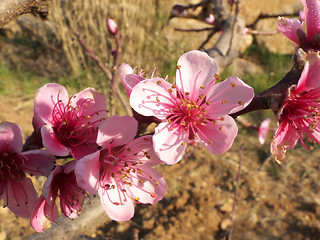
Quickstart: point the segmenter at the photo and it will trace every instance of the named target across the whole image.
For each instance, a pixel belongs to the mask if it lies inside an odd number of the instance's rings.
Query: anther
[[[231,83],[231,86],[234,88],[236,85],[233,83]]]
[[[179,65],[178,64],[176,68],[179,69],[182,67]]]

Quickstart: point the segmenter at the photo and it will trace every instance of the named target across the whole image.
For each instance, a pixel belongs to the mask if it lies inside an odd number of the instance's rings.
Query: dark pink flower
[[[154,170],[152,166],[161,162],[154,152],[152,145],[152,136],[146,136],[134,139],[137,132],[137,122],[134,118],[127,116],[120,117],[115,115],[107,119],[100,125],[97,142],[102,148],[100,151],[86,156],[78,160],[76,166],[75,170],[79,186],[91,193],[98,192],[103,206],[110,218],[117,221],[125,221],[131,219],[134,214],[134,203],[154,203],[162,199],[166,190],[166,182],[161,174]]]
[[[50,226],[50,222],[55,220],[58,216],[58,209],[56,204],[56,200],[59,195],[60,201],[60,208],[62,213],[66,216],[71,219],[78,217],[80,211],[81,211],[84,200],[87,196],[87,193],[79,187],[76,181],[76,177],[74,171],[75,161],[71,161],[64,166],[57,165],[55,169],[51,172],[43,187],[42,194],[38,200],[36,205],[32,213],[30,221],[33,228],[38,232],[42,232]]]
[[[313,147],[308,147],[303,139],[303,135],[305,135],[307,140],[311,143],[320,143],[320,127],[319,123],[320,109],[320,59],[316,52],[308,54],[306,63],[297,85],[294,85],[287,91],[285,99],[280,109],[277,114],[277,118],[279,125],[278,129],[276,132],[271,145],[271,151],[277,161],[280,163],[285,160],[285,154],[286,150],[293,148],[299,139],[304,147],[308,149]]]
[[[25,218],[30,217],[31,211],[38,197],[37,193],[30,178],[26,177],[26,173],[33,175],[42,175],[47,176],[53,168],[55,163],[55,157],[42,150],[36,150],[21,152],[23,147],[22,136],[22,132],[19,126],[13,123],[5,122],[1,122],[0,125],[0,199],[4,199],[4,206],[8,207],[14,214]]]
[[[301,0],[304,7],[304,11],[300,15],[300,20],[294,18],[288,19],[282,17],[278,17],[277,22],[279,30],[288,38],[297,44],[297,45],[305,50],[314,49],[320,49],[320,45],[319,41],[320,37],[320,0]],[[304,23],[306,26],[306,33],[303,27]]]
[[[92,88],[88,88],[79,93],[69,98],[67,90],[61,85],[54,83],[49,83],[39,89],[35,97],[34,109],[35,117],[34,116],[36,128],[41,127],[41,133],[44,147],[51,153],[57,156],[66,156],[70,154],[77,159],[83,156],[96,151],[97,149],[96,141],[97,133],[97,128],[102,120],[106,117],[106,104],[104,95],[100,94]]]
[[[130,98],[130,104],[133,109],[140,114],[146,116],[153,116],[162,120],[155,130],[153,137],[154,149],[161,160],[168,164],[175,164],[182,159],[186,147],[189,142],[194,140],[203,144],[214,154],[221,154],[228,150],[231,146],[237,134],[237,127],[233,118],[228,115],[242,109],[248,105],[252,99],[254,94],[253,89],[236,77],[229,77],[224,81],[216,83],[217,79],[221,80],[217,74],[218,68],[214,60],[205,53],[194,50],[182,55],[178,61],[176,77],[176,82],[172,84],[165,80],[159,77],[144,80],[137,84],[133,89]]]

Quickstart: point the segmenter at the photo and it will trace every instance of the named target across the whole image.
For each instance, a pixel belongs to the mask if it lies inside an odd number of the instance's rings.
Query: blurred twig
[[[231,225],[229,233],[228,240],[232,240],[232,236],[234,228],[234,225],[235,217],[238,194],[238,188],[240,185],[241,168],[242,164],[242,156],[244,148],[244,146],[243,144],[240,148],[239,155],[238,169],[236,179],[236,183],[234,193],[234,200],[233,204],[232,211]]]

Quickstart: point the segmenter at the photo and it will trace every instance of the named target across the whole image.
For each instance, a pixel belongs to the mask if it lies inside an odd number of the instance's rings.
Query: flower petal
[[[181,67],[181,68],[177,70],[176,75],[176,83],[178,88],[183,92],[188,92],[192,94],[199,91],[200,87],[208,85],[211,81],[215,80],[215,75],[218,71],[218,67],[214,59],[210,57],[205,53],[197,50],[192,50],[182,55],[179,59],[177,65]]]
[[[139,83],[134,87],[130,96],[130,104],[133,109],[140,114],[146,116],[154,116],[160,119],[164,119],[170,114],[169,109],[174,103],[168,91],[168,89],[172,88],[172,85],[163,79],[158,77],[153,78],[145,80]],[[174,96],[176,93],[175,89],[172,89],[172,93]]]
[[[296,88],[295,93],[300,93],[309,91],[313,89],[320,88],[320,77],[319,79],[320,73],[320,58],[317,53],[313,52],[308,54],[306,63],[302,72]]]
[[[76,179],[78,184],[82,189],[87,191],[93,194],[97,191],[98,187],[98,183],[100,171],[100,163],[99,159],[100,155],[100,151],[97,151],[78,160],[77,160],[75,168]]]
[[[45,147],[48,152],[56,156],[66,156],[68,155],[70,151],[69,148],[62,144],[61,142],[56,135],[53,129],[50,125],[43,125],[41,128],[41,133],[44,147]]]
[[[56,204],[51,205],[48,205],[44,197],[41,195],[36,204],[32,212],[30,219],[30,223],[33,229],[38,232],[43,232],[51,226],[51,221],[54,221],[58,216],[58,210]],[[48,217],[49,219],[46,218]]]
[[[52,186],[56,183],[54,183],[54,178],[55,180],[56,176],[62,172],[62,166],[58,165],[57,165],[53,171],[48,175],[48,177],[43,186],[42,193],[42,194],[46,200],[50,205],[54,204],[58,195],[58,189]]]
[[[26,169],[25,171],[29,174],[37,176],[41,175],[44,176],[48,176],[50,173],[54,168],[55,163],[56,159],[55,157],[44,150],[30,150],[32,151],[27,151],[20,154],[24,155],[28,160],[25,163]]]
[[[154,149],[156,153],[163,162],[170,165],[174,164],[180,161],[184,154],[187,142],[188,144],[188,132],[184,130],[182,126],[172,130],[171,132],[169,123],[165,122],[159,124],[155,130],[155,135],[154,133],[153,139]]]
[[[128,116],[123,116],[113,115],[105,120],[100,124],[98,133],[97,142],[98,145],[104,148],[108,148],[109,145],[112,144],[112,147],[124,145],[134,139],[137,133],[138,122],[132,117]]]
[[[17,153],[21,152],[23,147],[22,132],[21,128],[16,124],[8,122],[1,122],[0,125],[0,153]]]
[[[119,72],[120,78],[125,89],[128,95],[129,96],[130,96],[133,88],[136,85],[141,81],[145,79],[141,76],[134,74],[134,72],[130,65],[126,64],[121,64],[119,67]]]
[[[223,116],[224,121],[217,120],[215,124],[208,124],[199,126],[197,134],[200,142],[205,145],[212,154],[221,154],[227,151],[231,146],[237,134],[238,130],[237,126],[233,118],[227,115]]]
[[[260,144],[262,145],[264,144],[267,137],[267,134],[269,130],[269,126],[271,122],[271,119],[269,118],[265,119],[260,125],[258,131],[258,136]]]
[[[23,180],[19,181],[10,180],[7,182],[6,189],[4,192],[3,197],[6,203],[5,204],[14,214],[23,218],[29,218],[32,210],[37,200],[38,196],[36,191],[30,178],[24,178]]]
[[[68,102],[69,98],[67,90],[62,86],[58,84],[54,83],[48,83],[40,88],[37,92],[34,101],[34,110],[39,116],[46,124],[51,124],[53,119],[53,114],[55,107],[59,100],[60,102],[66,105]]]
[[[307,28],[307,39],[310,40],[320,31],[320,1],[318,0],[306,0],[305,3],[306,3],[305,8],[305,20]]]
[[[132,185],[125,186],[127,193],[132,195],[138,202],[144,203],[148,203],[152,204],[157,202],[163,198],[166,192],[167,184],[163,176],[158,172],[151,167],[147,165],[143,165],[138,168],[142,171],[141,172],[131,173],[131,181]]]
[[[271,152],[275,158],[275,159],[278,163],[282,163],[285,159],[286,158],[285,154],[286,150],[293,148],[296,144],[299,138],[300,137],[298,133],[287,121],[283,121],[279,126],[278,130],[276,132],[271,144]]]
[[[301,22],[297,19],[293,18],[289,19],[281,17],[278,17],[277,20],[277,24],[279,29],[282,33],[284,35],[288,38],[294,42],[298,45],[299,45],[299,41],[297,35],[297,30],[300,29],[302,30],[302,22]]]
[[[134,213],[134,205],[132,201],[127,195],[128,194],[121,192],[117,187],[113,189],[111,188],[107,190],[103,189],[104,188],[99,188],[98,193],[100,197],[101,203],[106,212],[111,219],[117,221],[127,221],[131,219],[133,217]],[[108,184],[112,185],[117,186],[117,184],[113,178],[110,178],[110,183]]]
[[[148,164],[149,166],[153,166],[158,164],[162,162],[156,154],[153,148],[152,137],[151,135],[145,135],[145,136],[137,138],[130,142],[125,146],[126,149],[130,149],[130,151],[126,151],[120,156],[119,157],[125,161],[137,161],[145,163],[143,164]]]
[[[254,92],[253,88],[246,84],[240,79],[234,76],[232,77],[228,77],[227,79],[212,86],[210,90],[207,95],[207,100],[210,104],[206,109],[208,114],[212,116],[220,116],[237,112],[244,108],[250,103],[254,96]]]

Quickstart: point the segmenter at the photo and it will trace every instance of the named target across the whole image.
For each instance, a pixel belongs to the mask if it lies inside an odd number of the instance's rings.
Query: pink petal
[[[171,89],[172,85],[163,79],[158,77],[154,77],[156,78],[149,79],[142,81],[134,87],[130,96],[130,104],[133,109],[140,114],[147,116],[154,116],[160,119],[164,119],[170,114],[169,109],[174,103],[167,89]],[[175,95],[176,93],[175,89],[172,89],[172,94]],[[163,103],[160,106],[159,102]],[[164,103],[168,106],[163,106]]]
[[[120,78],[125,89],[128,95],[129,96],[130,96],[133,88],[136,85],[141,81],[145,79],[141,76],[134,74],[134,72],[130,65],[126,64],[121,64],[119,67],[119,72]]]
[[[167,184],[163,176],[158,172],[149,166],[147,165],[142,165],[140,168],[143,173],[138,175],[133,173],[130,174],[135,176],[131,178],[132,186],[127,185],[125,186],[127,193],[131,194],[135,198],[137,198],[139,202],[144,203],[148,203],[152,204],[157,202],[163,198],[166,192]]]
[[[214,75],[218,72],[218,67],[214,59],[210,57],[205,53],[197,50],[192,50],[182,55],[179,59],[177,65],[181,67],[176,73],[176,82],[177,86],[180,90],[184,92],[188,92],[192,93],[197,92],[201,89],[200,86],[205,86],[215,79]]]
[[[97,140],[98,145],[104,148],[108,148],[111,143],[113,147],[124,145],[134,139],[137,133],[138,122],[132,117],[128,116],[123,116],[113,115],[101,123],[99,128]]]
[[[170,125],[166,122],[159,124],[155,130],[155,135],[154,133],[153,139],[154,149],[156,153],[163,162],[170,165],[174,164],[180,161],[184,154],[187,142],[188,144],[188,132],[182,127],[177,128],[170,132]]]
[[[319,32],[320,28],[320,1],[318,0],[306,0],[305,13],[305,20],[307,28],[307,39],[310,40]]]
[[[23,155],[29,160],[25,161],[26,171],[29,174],[37,176],[41,175],[44,176],[48,176],[50,173],[54,168],[55,163],[56,159],[55,157],[44,150],[30,150],[32,151],[28,151],[21,153]]]
[[[48,152],[56,156],[66,156],[69,154],[70,150],[66,146],[62,144],[60,140],[59,140],[54,132],[53,128],[49,125],[45,125],[41,127],[41,133],[44,147],[45,147]]]
[[[277,24],[279,29],[282,33],[284,35],[288,38],[294,42],[298,45],[299,45],[299,43],[297,35],[297,30],[299,29],[303,30],[302,27],[302,23],[297,19],[293,18],[289,19],[281,17],[278,17],[277,20]]]
[[[99,188],[98,193],[100,197],[101,203],[106,212],[111,219],[117,221],[127,221],[131,219],[133,217],[134,213],[134,205],[132,201],[126,194],[122,192],[116,187],[117,188],[113,189],[106,190],[102,188]],[[109,179],[111,180],[108,184],[117,186],[117,184],[113,178]]]
[[[50,205],[54,204],[56,199],[58,195],[57,189],[53,186],[55,177],[62,172],[62,166],[58,165],[57,165],[53,171],[48,175],[48,177],[43,186],[42,193],[42,194],[46,200]]]
[[[313,52],[309,53],[307,57],[307,61],[301,74],[295,93],[300,93],[309,91],[320,87],[320,58],[317,53]]]
[[[99,160],[100,156],[100,151],[93,153],[82,158],[78,160],[77,160],[75,168],[76,179],[78,184],[82,189],[87,191],[93,194],[97,191],[98,187],[98,182],[100,175],[100,170],[101,164]]]
[[[162,163],[162,162],[156,154],[153,148],[152,139],[152,135],[145,135],[145,136],[137,138],[132,141],[126,145],[126,149],[130,148],[130,152],[131,153],[127,152],[125,154],[128,159],[128,160],[135,161],[141,161],[145,164],[149,164],[147,165],[152,166]]]
[[[60,100],[62,103],[67,104],[69,99],[68,93],[64,86],[54,83],[50,83],[45,85],[38,90],[34,100],[34,110],[39,116],[46,124],[51,124],[52,122],[53,110],[57,102]]]
[[[36,204],[32,212],[30,219],[30,223],[33,229],[38,232],[43,232],[51,226],[51,221],[54,221],[58,216],[58,210],[56,204],[49,206],[46,201],[44,197],[41,195]],[[46,218],[48,217],[49,219]]]
[[[238,130],[237,126],[233,118],[227,115],[223,117],[224,121],[217,120],[215,124],[208,124],[197,127],[200,129],[197,133],[199,138],[199,142],[205,145],[212,154],[221,154],[227,151],[231,146],[237,134]]]
[[[8,181],[6,186],[6,190],[4,190],[4,194],[2,195],[5,201],[5,204],[14,214],[23,218],[29,218],[32,210],[37,200],[38,196],[36,191],[31,180],[29,178],[25,178],[24,180],[18,181],[10,180]]]
[[[8,122],[1,122],[0,125],[0,153],[17,153],[21,152],[23,147],[22,132],[21,128],[16,124]]]
[[[254,96],[254,92],[253,88],[244,83],[242,80],[237,77],[228,77],[227,79],[212,86],[210,90],[207,95],[207,100],[211,104],[206,108],[209,115],[214,116],[222,116],[222,115],[234,113],[243,109],[250,103]]]
[[[258,131],[258,135],[260,144],[262,145],[264,144],[267,137],[267,134],[269,130],[269,126],[271,122],[271,119],[269,118],[265,119],[260,125]]]
[[[298,133],[287,121],[283,121],[280,125],[272,141],[271,146],[271,153],[274,155],[275,159],[278,163],[282,163],[285,159],[285,154],[286,150],[293,148],[296,144],[299,138],[299,134]]]

